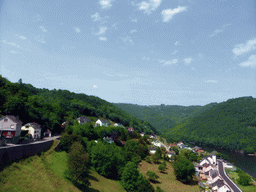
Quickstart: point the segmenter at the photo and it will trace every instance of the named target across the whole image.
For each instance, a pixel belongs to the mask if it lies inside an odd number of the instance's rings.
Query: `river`
[[[229,158],[229,162],[233,163],[236,166],[240,168],[255,178],[256,178],[256,157],[254,157],[242,154],[238,152],[228,151],[229,150],[219,149],[215,148],[215,149],[210,147],[202,146],[202,148],[206,151],[210,152],[215,150],[221,153],[226,154]]]

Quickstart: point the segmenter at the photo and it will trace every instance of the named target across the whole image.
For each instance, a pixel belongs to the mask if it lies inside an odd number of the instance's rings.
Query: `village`
[[[169,161],[172,162],[177,154],[177,152],[181,152],[184,150],[190,151],[190,153],[193,153],[200,158],[199,162],[194,161],[194,165],[196,174],[195,174],[198,181],[199,186],[207,191],[222,192],[241,191],[233,181],[227,176],[225,172],[225,168],[234,169],[233,165],[221,159],[217,159],[216,152],[211,153],[211,154],[205,151],[200,147],[196,146],[192,147],[185,144],[181,141],[177,143],[171,143],[167,145],[160,141],[160,137],[154,134],[148,135],[150,143],[148,149],[150,154],[155,154],[158,147],[164,151],[164,155],[168,157]],[[23,144],[42,140],[43,138],[52,137],[52,132],[48,129],[43,132],[41,127],[38,123],[34,122],[26,123],[25,125],[16,117],[11,115],[7,115],[0,118],[0,147],[8,145]],[[135,128],[129,127],[125,128],[122,124],[114,123],[102,118],[100,118],[94,123],[94,127],[101,126],[107,126],[121,127],[127,130],[129,134],[133,134]],[[77,118],[77,121],[81,124],[91,123],[90,117],[82,116]],[[108,143],[112,143],[118,140],[110,136],[104,136],[103,139]],[[71,122],[62,122],[62,128],[64,129]],[[27,142],[20,142],[20,138],[28,137]],[[139,133],[141,137],[145,136],[144,132]],[[119,141],[124,145],[125,145],[125,141]]]

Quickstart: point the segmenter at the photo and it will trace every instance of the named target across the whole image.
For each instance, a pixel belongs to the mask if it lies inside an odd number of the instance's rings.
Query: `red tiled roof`
[[[170,147],[175,147],[177,145],[175,144],[169,144]]]
[[[197,152],[199,153],[203,153],[205,151],[203,150],[198,150]]]

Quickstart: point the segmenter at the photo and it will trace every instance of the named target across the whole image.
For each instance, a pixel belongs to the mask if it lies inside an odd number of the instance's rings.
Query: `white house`
[[[119,127],[124,127],[122,124],[116,123],[112,126]]]
[[[34,140],[42,138],[41,137],[41,126],[38,124],[34,122],[30,123],[28,123],[24,125],[21,129],[21,130],[25,130],[28,131],[29,135],[30,133],[31,135]]]
[[[22,122],[16,117],[11,115],[7,115],[0,118],[0,131],[3,133],[1,134],[7,138],[13,138],[15,136],[19,136],[21,132],[21,130]]]
[[[149,153],[151,154],[155,154],[156,152],[156,148],[155,147],[151,148],[149,146],[148,150],[149,148]]]
[[[111,124],[107,121],[109,120],[103,119],[99,119],[95,122],[95,126],[108,126]]]

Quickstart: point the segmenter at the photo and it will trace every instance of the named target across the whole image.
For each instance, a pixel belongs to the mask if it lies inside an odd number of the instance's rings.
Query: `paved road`
[[[218,165],[219,173],[223,179],[224,179],[231,189],[235,192],[242,192],[242,190],[240,190],[236,184],[226,175],[225,170],[223,164],[223,162],[219,160],[216,161],[218,161]]]

